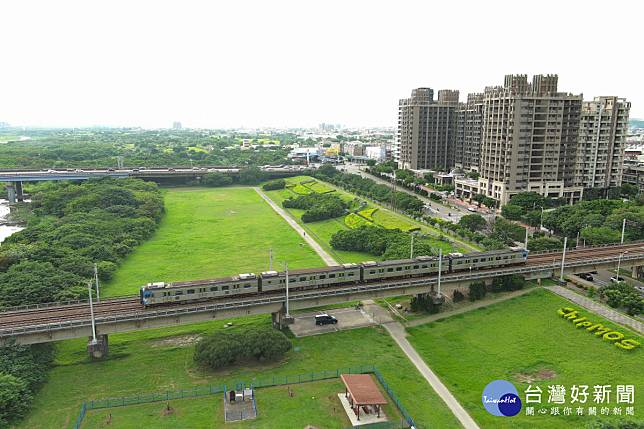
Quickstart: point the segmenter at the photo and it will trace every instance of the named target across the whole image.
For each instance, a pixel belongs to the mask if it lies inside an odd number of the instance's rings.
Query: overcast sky
[[[644,117],[642,3],[634,1],[427,1],[411,2],[398,0],[386,2],[341,0],[295,1],[114,1],[36,1],[22,0],[0,3],[0,120],[17,125],[68,126],[96,125],[169,127],[176,119],[188,127],[287,127],[314,126],[324,121],[352,126],[395,126],[397,99],[407,97],[413,87],[461,89],[461,101],[470,92],[501,83],[505,73],[558,73],[560,90],[582,94],[588,99],[600,95],[618,95],[632,101],[631,117]]]

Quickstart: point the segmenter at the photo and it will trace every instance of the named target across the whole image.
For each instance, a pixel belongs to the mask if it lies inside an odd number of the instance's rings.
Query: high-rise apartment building
[[[411,97],[399,100],[398,129],[396,139],[396,148],[394,152],[399,167],[417,170],[422,169],[437,169],[445,171],[453,167],[456,132],[458,99],[460,92],[451,90],[439,90],[438,95],[438,100],[434,100],[432,88],[417,88],[412,91]]]
[[[479,171],[479,163],[482,123],[483,105],[483,94],[477,93],[468,94],[467,103],[461,103],[457,109],[457,125],[455,147],[455,167],[469,171]]]
[[[505,205],[514,194],[527,191],[533,191],[545,195],[575,201],[581,199],[583,187],[574,185],[574,176],[582,99],[582,95],[573,95],[557,91],[557,75],[536,75],[530,84],[526,75],[506,75],[503,87],[486,87],[484,98],[480,158],[479,192]]]
[[[624,166],[624,151],[626,142],[630,104],[625,99],[616,97],[597,97],[592,101],[582,103],[579,137],[575,170],[575,184],[587,188],[607,188],[621,185]]]

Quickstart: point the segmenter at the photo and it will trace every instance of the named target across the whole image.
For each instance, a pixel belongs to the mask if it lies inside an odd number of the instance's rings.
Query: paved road
[[[369,316],[373,318],[375,322],[380,323],[388,332],[394,340],[435,391],[447,405],[464,428],[469,429],[479,429],[477,424],[446,387],[427,365],[406,338],[406,332],[404,327],[398,322],[393,320],[387,310],[376,304],[371,300],[365,300],[363,310]]]
[[[464,208],[456,206],[448,207],[428,198],[415,193],[412,191],[402,186],[398,186],[395,188],[399,191],[404,192],[417,197],[425,203],[431,204],[432,211],[432,215],[452,222],[458,222],[463,215],[472,214]],[[391,182],[369,174],[361,170],[359,166],[352,164],[347,164],[343,167],[350,173],[356,174],[370,179],[378,183],[391,186]],[[490,216],[480,213],[478,213],[485,217]],[[451,216],[447,215],[451,212]]]
[[[332,266],[339,265],[313,238],[306,234],[305,230],[294,220],[280,207],[276,204],[264,193],[259,188],[255,187],[253,189],[270,205],[272,209],[282,217],[314,250],[323,260],[328,266]]]
[[[616,311],[604,305],[561,286],[550,286],[545,288],[571,301],[576,304],[581,306],[615,323],[627,326],[643,335],[644,333],[644,324],[638,321]]]

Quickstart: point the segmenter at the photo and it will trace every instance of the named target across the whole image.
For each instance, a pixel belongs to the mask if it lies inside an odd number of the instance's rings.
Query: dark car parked
[[[337,319],[333,316],[326,314],[315,315],[315,321],[316,325],[318,325],[337,324]]]

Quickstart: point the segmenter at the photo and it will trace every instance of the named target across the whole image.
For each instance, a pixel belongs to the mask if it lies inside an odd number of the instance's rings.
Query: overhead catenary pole
[[[625,254],[629,252],[627,251],[625,251],[619,254],[618,263],[616,273],[617,280],[619,281],[620,277],[619,271],[620,271],[621,260],[624,255]]]
[[[438,275],[437,282],[438,288],[438,292],[439,298],[441,295],[441,281],[442,261],[442,249],[439,248],[439,256]]]
[[[94,263],[94,268],[95,284],[96,288],[97,302],[100,302],[100,298],[99,283],[98,274],[97,265],[98,264]]]
[[[581,230],[578,230],[577,235],[576,243],[576,247],[579,247],[580,231]]]
[[[92,344],[96,344],[97,343],[96,334],[95,322],[93,306],[92,295],[92,283],[88,282],[89,301],[90,309],[91,320],[92,332]]]
[[[625,243],[624,242],[625,228],[626,222],[626,218],[624,218],[623,221],[621,236],[621,244]]]
[[[285,306],[286,312],[286,317],[288,318],[290,317],[289,310],[289,281],[288,264],[289,263],[285,262],[285,272],[286,280],[285,278],[286,298],[286,302]]]
[[[525,236],[524,249],[526,249],[527,251],[528,245],[528,230],[526,227],[525,232]]]
[[[413,259],[414,255],[414,236],[415,236],[412,232],[411,237],[411,244],[410,255],[410,259]]]
[[[269,248],[269,271],[272,271],[273,269],[273,255],[272,248],[273,247]]]
[[[560,278],[560,282],[563,283],[564,273],[564,268],[566,251],[567,243],[567,237],[564,237],[564,244],[562,257],[561,264]]]
[[[544,230],[543,229],[543,216],[544,210],[543,206],[541,206],[541,210],[540,225],[540,231]]]

